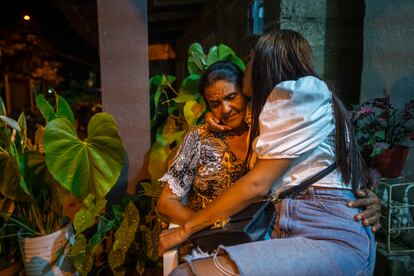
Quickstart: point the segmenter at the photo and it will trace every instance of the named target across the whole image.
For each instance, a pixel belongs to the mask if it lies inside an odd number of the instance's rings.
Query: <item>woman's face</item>
[[[245,96],[251,97],[252,95],[253,86],[252,83],[252,70],[254,54],[254,50],[250,50],[249,57],[249,61],[246,66],[244,73],[243,80],[243,91],[242,91]]]
[[[220,119],[220,123],[226,125],[230,127],[234,130],[241,126],[245,119],[247,106],[246,100],[239,87],[234,83],[223,80],[217,80],[214,84],[209,86],[205,88],[204,95],[207,102],[212,112],[215,117]]]

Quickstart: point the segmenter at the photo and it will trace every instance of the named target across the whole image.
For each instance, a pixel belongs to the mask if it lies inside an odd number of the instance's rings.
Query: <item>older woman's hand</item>
[[[360,221],[366,226],[371,225],[372,232],[377,232],[381,227],[380,220],[379,222],[381,211],[381,203],[378,197],[371,191],[367,189],[363,190],[357,191],[356,195],[360,198],[356,200],[348,202],[348,207],[355,208],[363,208],[365,210],[355,216],[355,220]]]
[[[180,244],[188,239],[188,235],[185,233],[184,229],[181,225],[180,227],[174,228],[169,229],[162,232],[159,237],[159,255],[161,256],[168,250]]]
[[[232,129],[229,126],[223,125],[220,124],[220,120],[216,117],[214,116],[212,112],[207,112],[205,116],[206,126],[207,124],[208,129],[214,132],[222,132],[227,131]]]

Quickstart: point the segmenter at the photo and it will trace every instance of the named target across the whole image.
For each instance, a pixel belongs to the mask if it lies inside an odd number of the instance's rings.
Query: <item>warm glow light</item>
[[[28,15],[24,15],[23,19],[27,21],[31,20],[30,19],[30,16]]]

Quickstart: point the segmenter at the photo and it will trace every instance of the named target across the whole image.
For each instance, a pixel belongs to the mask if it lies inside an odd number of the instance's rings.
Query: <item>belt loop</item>
[[[314,186],[313,188],[312,186],[308,188],[308,192],[311,200],[315,201],[315,195]]]

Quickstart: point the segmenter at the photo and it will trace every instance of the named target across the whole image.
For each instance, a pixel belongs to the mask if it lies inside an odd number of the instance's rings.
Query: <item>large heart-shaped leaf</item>
[[[121,139],[118,134],[115,122],[112,116],[106,113],[98,113],[93,116],[88,125],[88,138],[83,141],[79,139],[71,123],[66,118],[58,118],[48,123],[45,129],[44,136],[44,149],[46,157],[46,163],[53,177],[69,191],[74,194],[84,199],[89,192],[103,198],[114,185],[120,175],[124,162],[124,149]]]
[[[202,75],[196,74],[192,74],[186,78],[182,81],[180,89],[178,93],[178,96],[174,99],[176,102],[180,102],[179,100],[180,96],[189,95],[193,95],[197,96],[197,98],[200,96],[199,91],[199,83],[201,76]]]

